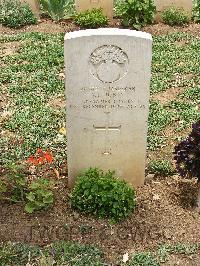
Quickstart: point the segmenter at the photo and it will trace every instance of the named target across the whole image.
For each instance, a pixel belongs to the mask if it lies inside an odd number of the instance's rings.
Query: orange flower
[[[47,162],[52,162],[53,161],[53,157],[52,156],[49,152],[45,152],[44,154],[44,158],[45,158]]]
[[[47,163],[51,163],[53,161],[53,157],[50,152],[47,151],[45,152],[41,150],[43,149],[39,148],[38,148],[34,156],[33,155],[28,158],[27,162],[32,164],[36,166],[37,165],[39,165]]]

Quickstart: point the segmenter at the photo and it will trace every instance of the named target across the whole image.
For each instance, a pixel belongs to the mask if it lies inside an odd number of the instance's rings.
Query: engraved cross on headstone
[[[120,132],[121,128],[121,124],[120,126],[110,126],[110,118],[109,116],[110,112],[105,112],[105,113],[107,116],[107,122],[105,126],[97,126],[93,125],[93,127],[96,131],[97,132],[101,132],[101,131],[105,132],[105,145],[104,150],[102,154],[105,155],[111,155],[111,149],[109,144],[110,140],[109,137],[109,133],[115,131],[116,133],[116,131]]]

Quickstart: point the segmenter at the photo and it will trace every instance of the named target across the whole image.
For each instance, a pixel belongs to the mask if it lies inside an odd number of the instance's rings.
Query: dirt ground
[[[20,29],[10,29],[1,25],[0,26],[0,34],[15,34],[25,32],[33,32],[52,33],[63,33],[77,30],[81,29],[75,25],[71,20],[68,20],[58,23],[50,21],[52,20],[42,19],[39,23],[38,25],[32,25],[24,27]],[[200,24],[196,24],[194,23],[184,27],[172,27],[168,25],[162,24],[164,23],[160,23],[158,24],[154,24],[143,28],[140,30],[145,31],[150,33],[153,35],[164,35],[176,32],[186,32],[191,34],[198,35],[200,34]],[[112,24],[109,24],[109,27],[116,27],[120,28],[120,21],[119,19],[115,19]]]
[[[132,253],[137,251],[150,250],[155,251],[158,246],[162,244],[172,244],[183,243],[190,244],[199,243],[200,235],[200,214],[195,209],[195,201],[197,192],[195,180],[182,180],[178,176],[166,177],[159,177],[153,176],[153,178],[149,178],[144,186],[136,190],[137,202],[137,207],[134,213],[126,220],[116,225],[111,225],[105,220],[100,220],[82,215],[72,210],[69,201],[70,193],[66,185],[68,180],[65,178],[59,180],[55,189],[55,204],[50,210],[40,212],[30,215],[26,214],[22,204],[9,204],[6,202],[0,203],[0,242],[12,241],[17,242],[24,242],[32,244],[37,244],[41,246],[49,244],[53,241],[63,240],[76,241],[80,243],[91,244],[99,246],[104,252],[109,262],[113,263],[121,256],[127,252]],[[200,253],[197,257],[198,263],[189,265],[200,265]]]

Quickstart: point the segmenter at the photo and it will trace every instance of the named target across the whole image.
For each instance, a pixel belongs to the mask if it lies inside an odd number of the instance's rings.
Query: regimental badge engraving
[[[128,64],[129,62],[127,54],[120,48],[116,46],[112,45],[104,45],[94,50],[90,57],[90,66],[92,75],[97,79],[104,83],[113,83],[118,81],[123,78],[127,74],[128,70]]]

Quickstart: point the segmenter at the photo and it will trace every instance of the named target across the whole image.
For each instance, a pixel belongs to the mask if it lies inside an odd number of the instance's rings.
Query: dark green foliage
[[[153,0],[139,0],[141,1],[135,0],[125,0],[119,2],[116,7],[116,14],[122,18],[122,22],[124,26],[128,26],[132,28],[139,29],[144,26],[153,22],[154,17],[156,10],[156,8]]]
[[[154,160],[150,162],[148,168],[149,172],[150,172],[164,176],[172,175],[175,171],[175,169],[173,167],[171,162],[167,160]]]
[[[192,125],[192,131],[187,138],[179,143],[175,148],[175,150],[174,155],[175,153],[176,166],[177,170],[181,176],[192,177],[197,177],[200,182],[200,121]]]
[[[11,28],[18,28],[26,25],[35,24],[37,23],[37,20],[33,13],[28,4],[22,3],[18,0],[1,0],[0,3],[0,23]]]
[[[193,0],[193,17],[195,22],[200,22],[200,0]]]
[[[162,20],[163,18],[164,23],[172,26],[176,25],[178,26],[182,26],[189,23],[189,17],[187,13],[182,9],[181,9],[174,7],[170,7],[164,11],[162,15]]]
[[[71,6],[71,0],[40,0],[43,10],[48,13],[49,16],[55,21],[59,21],[64,18],[65,14],[65,11],[68,7],[70,3]]]
[[[106,26],[108,23],[108,18],[103,14],[102,9],[91,9],[93,10],[88,10],[84,12],[77,14],[74,20],[76,24],[82,28],[94,28]]]
[[[104,218],[108,218],[114,222],[116,222],[127,217],[134,209],[136,204],[135,199],[135,194],[133,189],[124,181],[115,178],[113,172],[102,173],[104,171],[97,169],[89,169],[78,177],[74,188],[71,195],[71,201],[72,207],[80,211],[88,214],[92,214],[99,217]]]

